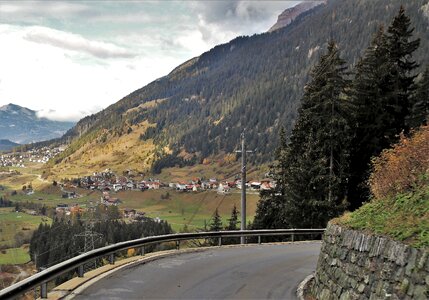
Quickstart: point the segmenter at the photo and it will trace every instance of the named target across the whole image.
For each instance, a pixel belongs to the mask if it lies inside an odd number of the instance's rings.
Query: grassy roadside
[[[418,248],[429,247],[429,126],[423,126],[407,137],[401,134],[399,142],[388,149],[383,150],[380,156],[373,159],[373,170],[369,179],[370,190],[373,196],[372,200],[353,213],[349,213],[333,221],[341,225],[345,225],[354,229],[367,230],[378,234],[385,235]]]
[[[418,248],[429,247],[429,185],[426,185],[413,191],[403,193],[387,198],[374,200],[366,204],[356,211],[352,213],[348,213],[339,218],[332,221],[337,224],[344,225],[353,229],[364,230],[370,231],[377,234],[386,235],[396,240],[402,241],[410,245]]]

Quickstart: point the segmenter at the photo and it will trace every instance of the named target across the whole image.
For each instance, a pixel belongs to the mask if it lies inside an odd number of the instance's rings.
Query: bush
[[[372,193],[376,199],[380,199],[409,191],[416,187],[421,186],[428,182],[429,168],[429,126],[423,126],[417,131],[413,133],[412,137],[407,138],[402,135],[400,141],[392,148],[383,151],[381,155],[373,160],[373,171],[370,177],[369,182]]]

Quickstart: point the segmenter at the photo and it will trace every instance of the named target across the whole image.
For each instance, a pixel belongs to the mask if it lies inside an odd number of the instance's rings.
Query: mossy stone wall
[[[341,299],[339,300],[354,299],[429,299],[429,249],[417,249],[389,238],[348,229],[334,224],[329,224],[325,233],[315,276],[311,291],[319,300]]]

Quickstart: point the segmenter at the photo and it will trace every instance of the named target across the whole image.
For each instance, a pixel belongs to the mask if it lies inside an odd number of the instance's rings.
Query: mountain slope
[[[403,3],[416,28],[415,34],[423,40],[415,58],[425,66],[429,61],[425,53],[429,52],[429,21],[425,7],[427,0],[406,1],[392,0],[367,1],[363,0],[331,0],[300,15],[286,27],[273,32],[249,37],[239,37],[226,44],[217,46],[200,56],[186,62],[167,75],[134,92],[97,114],[84,118],[63,137],[63,141],[71,141],[71,146],[55,161],[57,170],[79,164],[86,169],[96,168],[97,164],[92,158],[90,163],[82,165],[81,158],[91,149],[104,148],[107,156],[113,154],[113,149],[119,145],[122,150],[116,156],[125,160],[134,155],[127,149],[132,145],[140,149],[140,158],[135,158],[134,168],[146,169],[161,157],[181,157],[183,161],[197,161],[214,154],[233,152],[239,145],[240,135],[243,128],[247,128],[248,147],[257,151],[249,157],[255,163],[270,161],[276,144],[279,126],[284,126],[290,133],[309,70],[331,38],[338,42],[343,57],[352,65],[367,46],[372,36],[380,24],[389,24]],[[162,167],[176,164],[176,159],[164,159]],[[127,140],[127,146],[117,140],[121,138]],[[134,134],[138,125],[139,135]],[[109,165],[108,160],[101,165]]]
[[[15,147],[20,145],[9,140],[5,139],[0,139],[0,151],[7,151],[13,149]]]
[[[37,117],[36,111],[13,104],[9,104],[4,106],[0,107],[0,139],[7,139],[14,142],[22,144],[48,140],[60,137],[76,123],[64,122],[52,121],[45,118],[41,118]]]

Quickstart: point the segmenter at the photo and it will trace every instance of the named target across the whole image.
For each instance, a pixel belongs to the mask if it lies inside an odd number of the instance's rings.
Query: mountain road
[[[299,243],[250,245],[241,247],[214,247],[202,252],[180,254],[159,259],[145,264],[141,264],[115,272],[108,277],[98,281],[76,295],[73,299],[296,299],[296,290],[298,285],[304,278],[315,270],[320,249],[320,242],[297,242]]]

